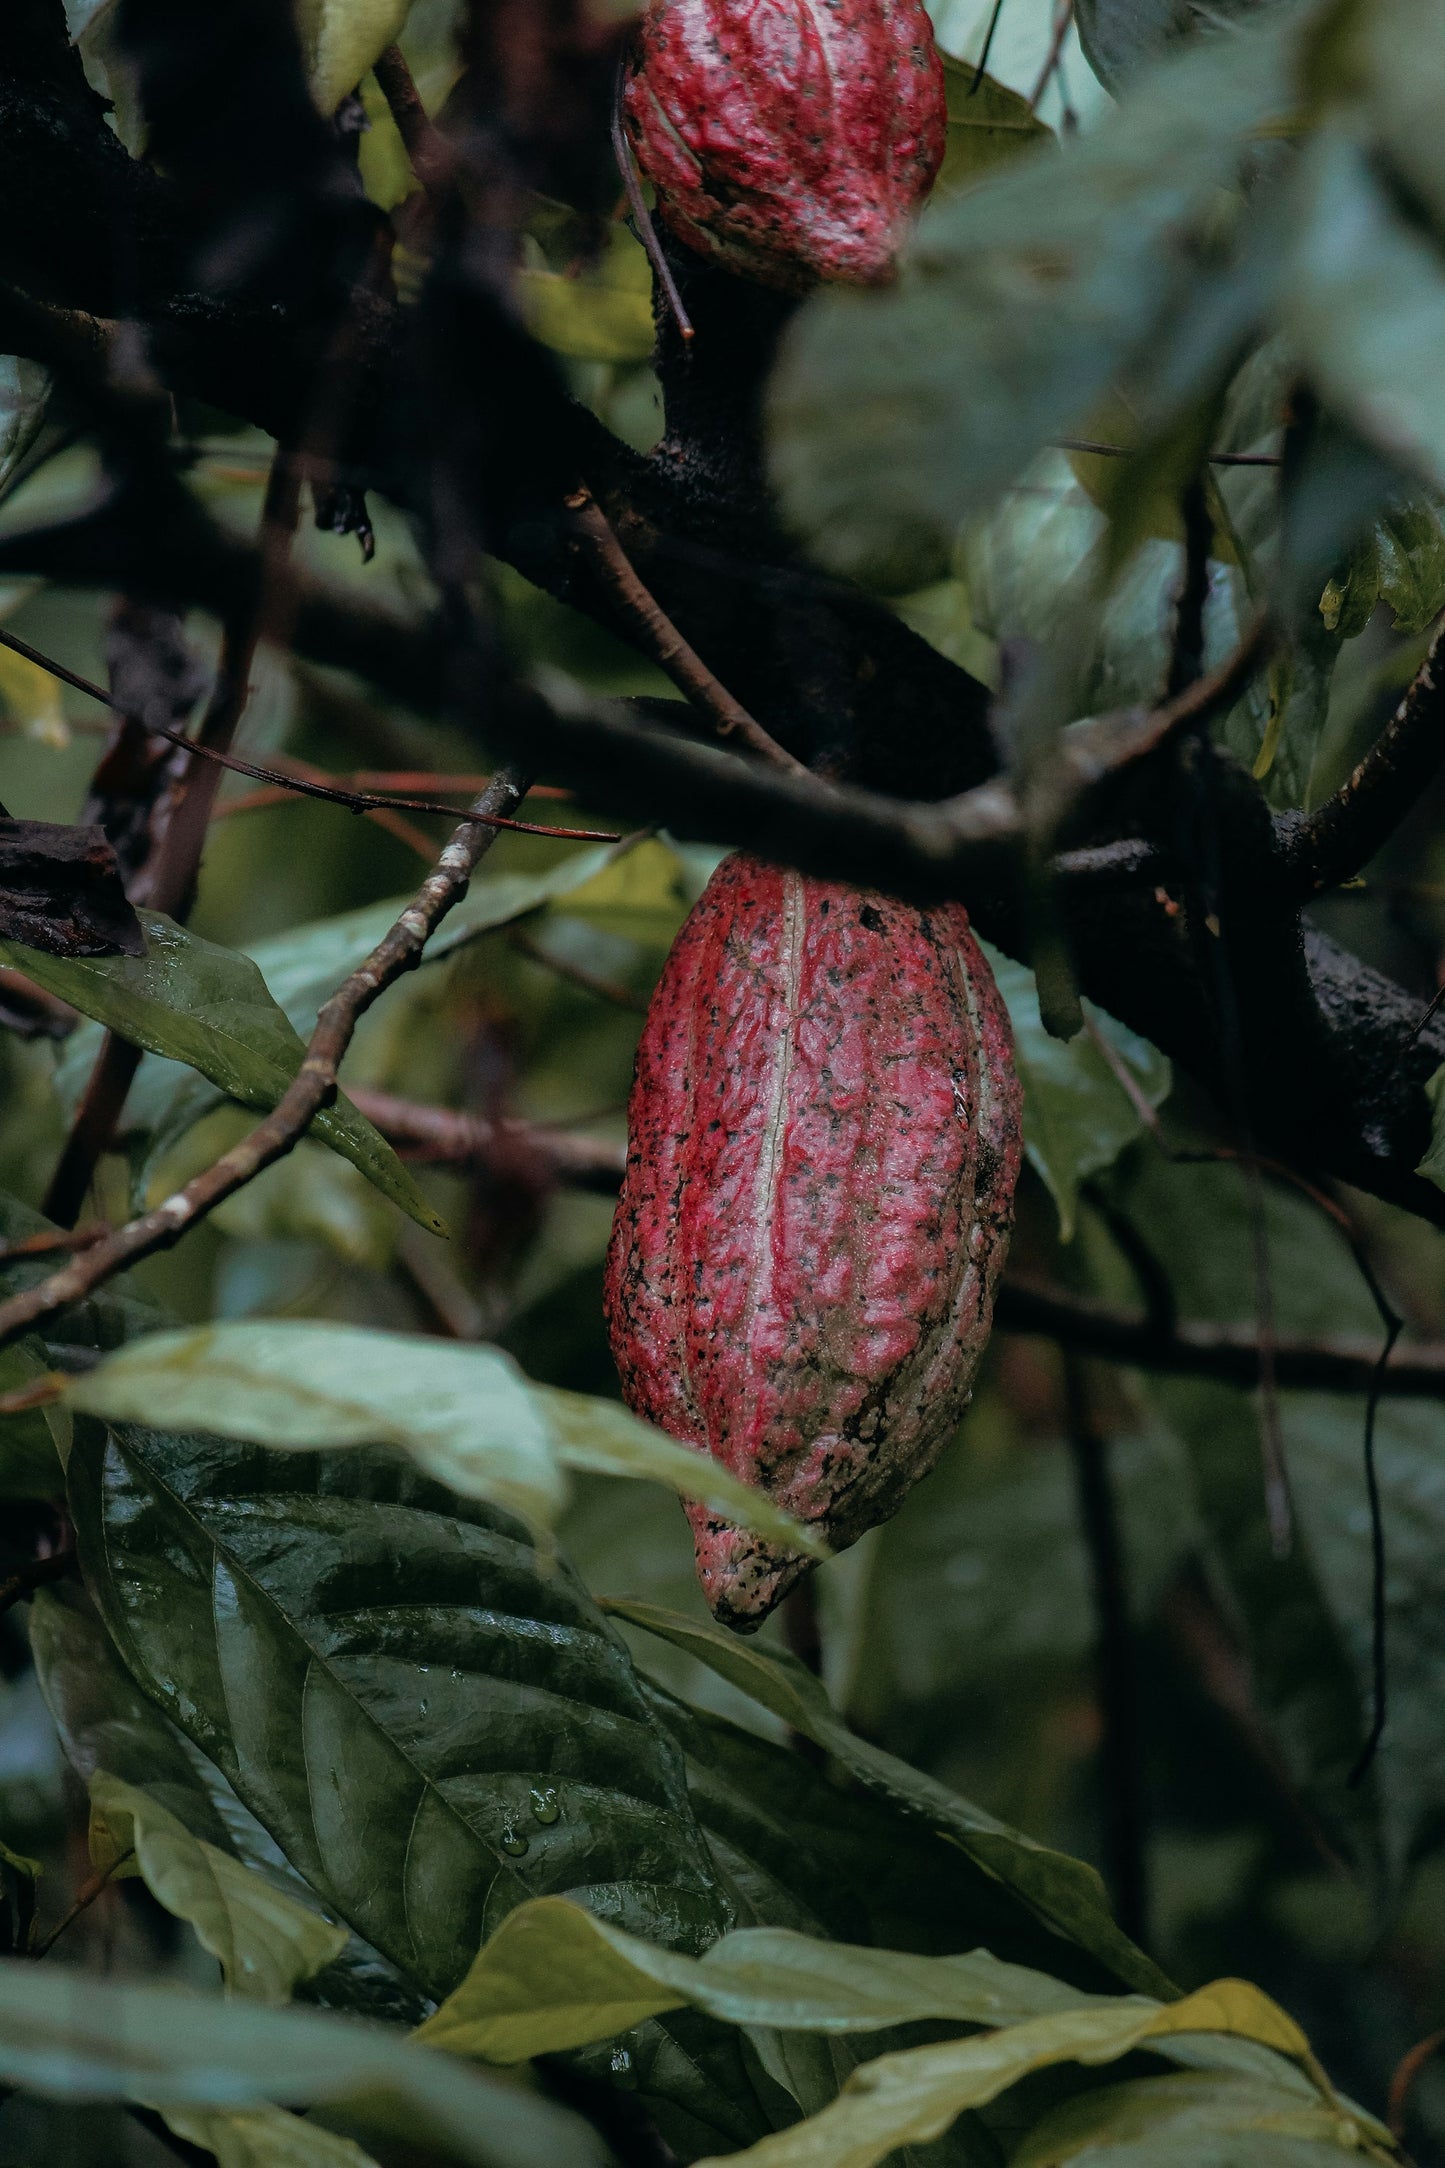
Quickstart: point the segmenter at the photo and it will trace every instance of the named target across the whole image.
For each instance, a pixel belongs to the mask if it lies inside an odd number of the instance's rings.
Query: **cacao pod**
[[[891,1514],[936,1459],[963,1411],[990,1327],[994,1286],[1006,1252],[1020,1153],[1020,1105],[1007,1012],[961,905],[923,909],[736,855],[720,865],[674,944],[644,1023],[630,1108],[628,1162],[607,1261],[605,1295],[610,1336],[626,1400],[635,1412],[727,1466],[840,1549]],[[700,1582],[717,1617],[742,1630],[754,1628],[807,1568],[807,1560],[690,1504]]]
[[[945,75],[922,0],[653,0],[641,24],[625,92],[625,115],[638,163],[655,188],[659,212],[678,237],[704,255],[766,284],[799,291],[822,279],[874,283],[889,276],[909,220],[925,199],[943,161],[947,124]]]

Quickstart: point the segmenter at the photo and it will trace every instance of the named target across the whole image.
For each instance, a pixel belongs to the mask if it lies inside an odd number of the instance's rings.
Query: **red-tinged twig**
[[[777,769],[804,776],[808,770],[770,736],[715,677],[641,581],[602,510],[584,486],[567,498],[579,537],[593,569],[644,649],[695,706],[709,718],[720,737],[734,737]]]
[[[1424,2067],[1445,2045],[1445,2028],[1432,2033],[1414,2045],[1399,2062],[1391,2078],[1387,2098],[1386,2121],[1394,2137],[1403,2143],[1409,2097],[1415,2083]]]
[[[128,1848],[104,1869],[92,1873],[80,1887],[73,1902],[50,1932],[32,1945],[28,1954],[34,1959],[43,1958],[80,1915],[86,1911],[106,1889],[119,1869],[133,1857],[133,1848]]]
[[[686,348],[690,348],[696,332],[684,305],[671,268],[658,236],[645,199],[624,120],[624,100],[627,65],[619,63],[615,79],[611,115],[611,134],[613,150],[637,232]]]
[[[400,46],[392,44],[379,56],[373,72],[385,98],[418,182],[430,194],[448,179],[452,162],[448,147],[428,115]]]
[[[115,1230],[34,1287],[0,1303],[0,1347],[11,1343],[42,1320],[70,1307],[139,1259],[170,1246],[214,1208],[295,1147],[318,1112],[335,1101],[339,1068],[361,1018],[385,989],[420,960],[432,932],[465,893],[475,867],[496,837],[496,817],[525,797],[530,777],[504,769],[453,833],[431,873],[380,943],[323,1006],[298,1072],[274,1109],[227,1153],[158,1206]]]
[[[519,1145],[541,1162],[559,1182],[604,1194],[615,1194],[626,1167],[626,1144],[584,1137],[560,1128],[512,1121],[496,1121],[358,1086],[349,1093],[353,1103],[404,1156],[465,1171],[490,1165],[500,1151]]]
[[[141,728],[229,771],[284,790],[338,805],[357,815],[374,808],[423,813],[558,840],[616,842],[618,833],[561,827],[490,816],[423,798],[374,794],[306,781],[299,776],[289,776],[277,768],[258,765],[201,745],[182,734],[137,717]],[[0,646],[8,647],[87,695],[113,707],[110,695],[101,687],[69,670],[0,626]]]
[[[0,1243],[0,1268],[12,1261],[51,1254],[76,1252],[92,1245],[110,1231],[106,1223],[94,1222],[74,1229],[46,1229],[31,1235]]]
[[[0,1395],[0,1417],[12,1416],[49,1406],[62,1397],[66,1383],[65,1377],[57,1373],[50,1373]],[[5,1608],[4,1590],[0,1590],[0,1609]],[[50,1578],[49,1573],[41,1578]]]

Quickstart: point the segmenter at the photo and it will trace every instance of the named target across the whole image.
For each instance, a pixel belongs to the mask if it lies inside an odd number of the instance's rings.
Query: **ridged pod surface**
[[[889,276],[910,219],[922,205],[943,161],[947,126],[945,77],[923,0],[652,0],[641,25],[625,93],[625,115],[639,164],[656,189],[659,211],[673,231],[694,249],[766,284],[801,291],[822,279],[874,283]]]
[[[994,1286],[1006,1252],[1020,1155],[1020,1109],[1008,1015],[961,905],[922,909],[736,855],[720,865],[678,937],[655,992],[642,1035],[629,1114],[629,1157],[605,1272],[608,1325],[626,1400],[636,1413],[719,1460],[841,1549],[893,1512],[934,1462],[963,1411],[990,1328]],[[745,1631],[755,1627],[806,1569],[806,1560],[691,1504],[699,1577],[716,1616]]]

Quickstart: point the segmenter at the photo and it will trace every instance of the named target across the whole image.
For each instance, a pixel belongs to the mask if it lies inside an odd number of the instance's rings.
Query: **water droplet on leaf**
[[[529,1841],[525,1835],[513,1828],[509,1827],[503,1831],[500,1841],[502,1851],[513,1858],[525,1855],[529,1848]]]
[[[558,1821],[561,1811],[555,1789],[551,1787],[542,1788],[534,1786],[530,1792],[532,1811],[536,1820],[544,1826],[550,1826]]]

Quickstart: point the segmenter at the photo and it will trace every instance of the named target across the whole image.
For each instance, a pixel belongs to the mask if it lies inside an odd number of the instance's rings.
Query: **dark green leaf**
[[[0,941],[0,954],[43,987],[136,1044],[197,1069],[222,1092],[256,1109],[271,1109],[283,1095],[301,1065],[304,1043],[273,999],[253,961],[241,954],[204,941],[157,913],[141,913],[148,951],[140,958],[61,959]],[[315,1116],[311,1131],[350,1161],[422,1226],[436,1233],[446,1230],[384,1138],[342,1097]]]

